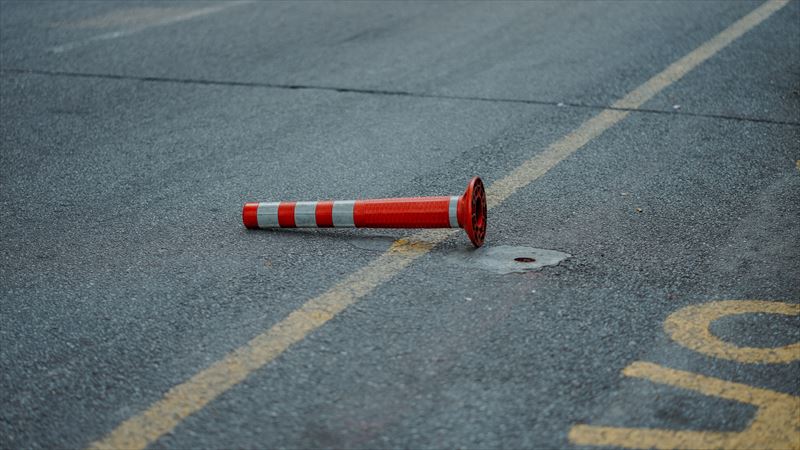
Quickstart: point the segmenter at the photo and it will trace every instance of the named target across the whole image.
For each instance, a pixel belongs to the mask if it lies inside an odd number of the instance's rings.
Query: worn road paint
[[[504,246],[484,246],[475,250],[471,249],[456,251],[447,256],[448,260],[457,265],[469,268],[474,268],[500,274],[519,273],[538,270],[543,267],[557,265],[572,255],[558,251],[520,246]],[[534,261],[517,261],[516,258],[530,258]]]
[[[115,39],[132,35],[153,27],[163,26],[219,12],[228,8],[252,2],[253,1],[233,1],[218,5],[206,7],[175,15],[168,15],[145,24],[121,30],[101,34],[82,40],[64,44],[48,48],[46,52],[55,53],[61,53],[90,44],[97,42]]]
[[[578,425],[572,427],[569,433],[569,441],[577,445],[614,446],[629,448],[646,448],[669,449],[690,448],[751,449],[759,448],[780,449],[797,449],[800,442],[800,397],[683,371],[671,369],[647,362],[635,362],[623,370],[623,374],[629,377],[643,378],[651,381],[701,393],[707,395],[754,405],[759,409],[745,431],[735,432],[694,431]]]
[[[193,12],[193,8],[182,6],[180,7],[139,7],[120,9],[114,10],[98,16],[76,20],[52,22],[50,26],[59,28],[70,29],[98,29],[120,27],[132,27],[148,25],[165,19],[165,18],[177,16]]]
[[[90,445],[95,448],[113,448],[142,449],[171,430],[185,418],[199,410],[215,398],[241,381],[248,375],[268,363],[351,304],[357,301],[453,234],[457,230],[425,230],[400,241],[378,258],[319,296],[309,300],[299,309],[271,328],[211,366],[201,371],[188,380],[174,387],[145,411],[123,422],[102,439]],[[514,193],[542,176],[593,138],[598,136],[628,115],[629,111],[603,110],[571,133],[551,145],[541,153],[525,162],[508,175],[492,184],[487,191],[487,201],[489,209],[495,208]],[[770,0],[724,30],[719,34],[655,76],[614,104],[634,109],[649,99],[784,6],[789,0]]]
[[[727,301],[719,301],[685,307],[670,315],[665,321],[664,328],[674,341],[687,348],[713,357],[731,360],[743,363],[789,363],[800,359],[800,342],[780,347],[766,348],[739,347],[718,338],[710,332],[709,327],[712,322],[727,316],[752,313],[763,313],[795,316],[800,315],[800,304],[765,301],[731,300]]]

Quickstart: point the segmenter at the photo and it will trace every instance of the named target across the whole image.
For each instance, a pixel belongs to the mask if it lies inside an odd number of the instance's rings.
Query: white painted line
[[[110,40],[128,36],[135,34],[150,28],[168,25],[215,13],[219,12],[234,6],[237,6],[254,2],[251,0],[244,1],[235,1],[199,9],[182,14],[164,18],[148,24],[98,35],[82,40],[64,44],[48,48],[46,51],[50,53],[62,53],[97,42]]]

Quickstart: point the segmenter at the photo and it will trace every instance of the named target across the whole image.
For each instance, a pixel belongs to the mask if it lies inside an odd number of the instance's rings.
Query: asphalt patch
[[[475,250],[460,250],[448,256],[448,260],[454,264],[469,268],[475,268],[499,274],[521,273],[539,270],[544,267],[557,265],[573,255],[559,251],[521,246],[514,246],[503,245],[499,246],[484,246]]]

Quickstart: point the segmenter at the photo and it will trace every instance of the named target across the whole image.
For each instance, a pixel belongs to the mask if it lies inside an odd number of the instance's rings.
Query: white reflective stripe
[[[314,201],[310,202],[296,202],[294,211],[295,227],[316,227],[316,208],[317,202]]]
[[[457,216],[457,212],[459,197],[457,196],[451,196],[449,204],[449,220],[451,228],[459,228],[458,220]]]
[[[272,228],[279,227],[278,216],[278,208],[279,202],[268,202],[264,203],[259,203],[257,210],[257,220],[259,228]]]
[[[334,201],[332,211],[332,219],[334,227],[355,227],[353,214],[355,201],[350,200],[348,201]]]

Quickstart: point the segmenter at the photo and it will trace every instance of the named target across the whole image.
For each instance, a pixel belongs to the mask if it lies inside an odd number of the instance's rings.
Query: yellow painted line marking
[[[495,182],[487,192],[487,203],[490,208],[498,205],[519,189],[528,185],[562,160],[627,116],[629,111],[604,110],[570,134],[550,146],[546,151],[524,163],[504,178]],[[665,88],[677,81],[687,73],[712,56],[787,4],[789,0],[772,0],[765,3],[724,30],[716,36],[665,69],[612,105],[616,108],[636,109]]]
[[[431,244],[415,243],[405,240],[397,240],[390,249],[371,264],[355,272],[318,297],[312,299],[267,331],[183,383],[174,387],[162,398],[141,414],[129,419],[102,440],[93,444],[92,448],[117,449],[136,449],[143,448],[160,436],[170,431],[185,418],[201,408],[220,394],[242,381],[250,374],[278,356],[293,344],[303,339],[307,334],[323,325],[341,311],[404,268],[419,256],[430,250]]]
[[[122,423],[110,433],[90,446],[96,448],[114,448],[141,449],[171,430],[185,418],[201,409],[212,400],[238,383],[251,373],[268,363],[340,312],[394,276],[401,270],[453,234],[457,230],[426,230],[397,242],[390,250],[319,296],[311,299],[299,309],[265,332],[183,383],[174,387],[146,410]],[[603,110],[574,131],[552,144],[545,150],[490,186],[487,193],[488,207],[493,209],[517,191],[539,178],[568,156],[627,116],[629,111]],[[788,0],[771,0],[733,24],[714,38],[655,76],[613,105],[616,107],[634,108],[642,104],[786,4]]]
[[[739,347],[719,339],[710,332],[709,327],[712,322],[727,316],[752,313],[763,313],[795,316],[800,315],[800,304],[764,301],[730,300],[713,302],[685,307],[670,315],[665,321],[664,328],[673,340],[690,349],[714,357],[736,361],[742,363],[789,363],[800,359],[800,342],[780,347],[766,348]]]
[[[169,25],[222,11],[231,7],[253,2],[251,0],[244,1],[233,1],[213,6],[209,6],[204,8],[196,9],[178,14],[166,15],[156,20],[144,24],[121,30],[101,34],[82,40],[68,43],[48,48],[46,52],[55,53],[61,53],[75,49],[92,43],[126,37],[154,27]]]
[[[569,433],[569,440],[577,445],[612,446],[632,448],[678,449],[682,448],[748,449],[764,448],[775,449],[800,449],[800,397],[678,370],[671,369],[647,362],[635,362],[622,371],[625,376],[647,379],[654,382],[694,391],[707,395],[754,405],[759,409],[748,427],[740,432],[693,431],[577,425],[572,427]]]

